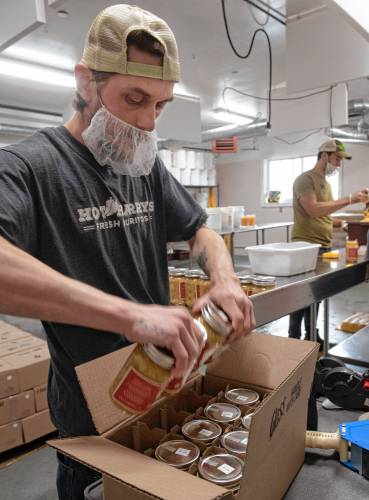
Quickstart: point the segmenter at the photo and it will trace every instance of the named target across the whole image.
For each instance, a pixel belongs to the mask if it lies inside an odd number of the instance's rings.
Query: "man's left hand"
[[[239,279],[235,276],[231,276],[218,282],[215,282],[209,292],[197,300],[194,305],[192,311],[194,315],[200,314],[202,306],[211,301],[223,310],[228,316],[232,322],[233,332],[227,342],[232,342],[250,333],[255,328],[256,324],[253,310],[253,306],[250,300],[248,299],[240,285]]]

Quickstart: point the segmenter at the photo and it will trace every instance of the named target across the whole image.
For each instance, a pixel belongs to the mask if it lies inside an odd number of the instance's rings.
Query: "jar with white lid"
[[[208,444],[212,442],[222,434],[222,428],[215,422],[209,420],[201,419],[197,419],[189,421],[182,426],[182,433],[184,436],[192,441],[196,441]]]
[[[200,460],[198,468],[200,476],[204,479],[227,488],[232,488],[238,485],[242,478],[244,465],[243,460],[234,455],[222,453],[224,454],[219,454],[211,455]]]
[[[156,459],[178,469],[187,470],[190,466],[192,464],[197,461],[200,456],[200,451],[197,445],[189,441],[183,440],[171,440],[160,444],[155,451],[155,455]]]
[[[206,406],[204,410],[205,416],[211,420],[220,424],[230,424],[236,422],[241,416],[241,410],[236,406],[229,403],[217,402]]]

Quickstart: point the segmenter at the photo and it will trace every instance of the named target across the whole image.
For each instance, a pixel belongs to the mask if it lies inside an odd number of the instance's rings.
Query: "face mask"
[[[118,174],[136,177],[149,174],[154,164],[157,151],[157,136],[155,131],[149,132],[139,129],[119,119],[111,113],[102,105],[93,117],[89,126],[82,134],[83,139],[85,144],[100,165],[109,165]]]
[[[326,166],[325,173],[326,176],[332,176],[336,174],[338,170],[338,167],[328,162]]]

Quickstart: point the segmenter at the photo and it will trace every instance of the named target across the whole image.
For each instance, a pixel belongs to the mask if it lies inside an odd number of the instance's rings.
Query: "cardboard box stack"
[[[133,347],[125,348],[77,367],[77,374],[96,427],[100,435],[50,441],[51,446],[73,458],[103,473],[104,500],[136,499],[197,500],[213,500],[221,498],[225,500],[280,500],[304,462],[307,407],[319,346],[314,343],[257,333],[253,333],[225,351],[207,367],[206,375],[192,378],[178,395],[160,398],[149,412],[136,416],[131,415],[117,408],[109,398],[109,386],[121,367],[128,358]],[[184,421],[202,417],[205,404],[220,397],[227,387],[249,388],[260,393],[261,400],[252,417],[243,474],[238,493],[201,478],[194,468],[187,471],[179,470],[155,459],[154,452],[159,443],[171,439],[177,439]],[[213,450],[201,449],[203,457]]]
[[[45,341],[0,320],[0,453],[36,439],[51,432],[55,429],[50,419],[46,395],[46,387],[50,358],[48,348]]]

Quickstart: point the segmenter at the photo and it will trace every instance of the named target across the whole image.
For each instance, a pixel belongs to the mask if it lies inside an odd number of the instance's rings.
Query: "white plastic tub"
[[[251,266],[253,272],[259,274],[278,276],[289,276],[307,272],[315,269],[317,261],[318,252],[321,245],[297,241],[299,242],[281,243],[276,243],[246,247],[249,257]]]

